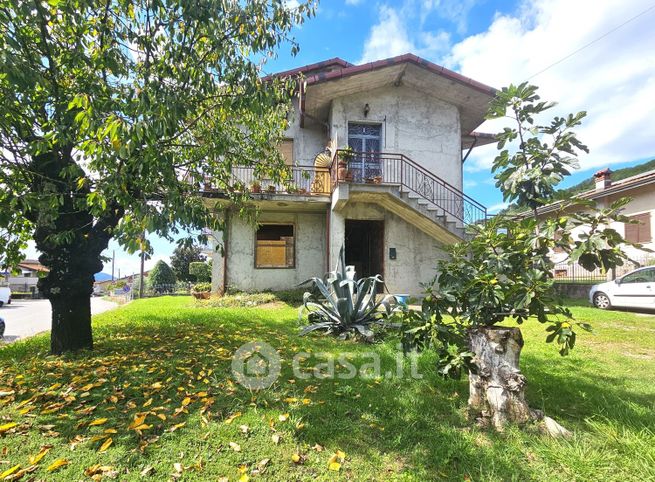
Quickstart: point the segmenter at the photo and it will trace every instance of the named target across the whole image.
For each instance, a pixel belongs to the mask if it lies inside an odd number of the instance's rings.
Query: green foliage
[[[300,317],[307,311],[310,324],[300,330],[301,336],[314,331],[323,331],[328,334],[333,334],[343,338],[353,335],[358,335],[367,340],[371,340],[373,336],[372,325],[379,325],[384,326],[388,317],[391,313],[396,301],[394,297],[390,295],[384,297],[381,301],[377,301],[377,285],[383,283],[380,275],[364,278],[358,280],[350,279],[346,270],[344,250],[342,246],[336,269],[328,274],[323,278],[314,277],[301,284],[312,282],[311,291],[305,293],[303,303],[299,313]]]
[[[572,129],[581,123],[584,113],[555,118],[549,125],[535,124],[538,115],[551,108],[554,104],[540,101],[534,86],[523,84],[504,88],[490,105],[488,118],[493,119],[510,115],[516,126],[506,128],[497,136],[500,153],[494,160],[493,170],[505,200],[518,202],[533,212],[535,216],[519,218],[500,214],[483,224],[470,226],[471,240],[450,246],[450,258],[438,263],[438,275],[427,288],[421,314],[406,309],[402,317],[406,329],[403,337],[405,349],[433,347],[439,355],[441,373],[450,376],[460,376],[463,366],[473,370],[466,335],[468,328],[498,324],[508,318],[520,324],[530,318],[547,325],[547,342],[556,342],[561,355],[567,355],[576,343],[575,326],[589,331],[592,327],[586,323],[576,323],[571,312],[555,296],[552,253],[556,248],[567,255],[569,262],[577,262],[590,271],[599,267],[603,273],[622,264],[626,257],[621,247],[627,243],[617,231],[610,227],[614,222],[629,222],[628,218],[619,213],[629,200],[622,199],[603,209],[596,209],[594,202],[572,198],[560,204],[557,211],[543,220],[537,216],[538,208],[552,201],[557,184],[578,164],[574,154],[587,148],[577,140]],[[518,141],[511,156],[508,143]]]
[[[548,203],[552,198],[557,184],[574,169],[578,168],[576,153],[580,151],[588,152],[587,147],[578,140],[572,129],[580,125],[587,112],[581,112],[563,117],[554,117],[548,125],[535,124],[538,115],[556,105],[551,102],[542,102],[536,92],[538,87],[523,83],[518,86],[511,85],[501,90],[490,104],[487,119],[495,119],[509,117],[517,124],[511,127],[505,127],[503,131],[497,134],[499,154],[494,161],[492,171],[496,173],[496,186],[502,191],[504,200],[534,209]],[[507,145],[515,141],[519,142],[518,148],[512,155]]]
[[[265,63],[284,45],[294,54],[299,50],[290,31],[314,13],[313,2],[292,6],[285,0],[222,1],[126,0],[99,3],[86,0],[48,1],[5,0],[0,11],[0,233],[12,233],[8,238],[0,236],[0,263],[15,265],[26,240],[32,237],[51,272],[39,284],[48,298],[59,297],[63,303],[76,297],[91,295],[93,274],[102,269],[101,254],[112,237],[129,252],[153,252],[146,235],[151,232],[173,241],[182,231],[203,244],[208,240],[202,229],[221,230],[223,226],[212,205],[202,200],[199,189],[208,179],[241,208],[248,195],[231,174],[232,165],[254,166],[256,178],[266,177],[278,181],[289,173],[276,147],[289,123],[290,102],[297,78],[263,78]],[[64,320],[72,310],[62,309]]]
[[[630,167],[618,169],[612,171],[612,181],[615,182],[655,169],[655,159],[645,163]],[[593,177],[591,177],[571,187],[557,190],[554,195],[555,199],[562,200],[567,200],[576,195],[594,189],[595,181]],[[511,204],[507,209],[503,211],[503,214],[515,214],[525,212],[530,209],[526,206],[519,207],[515,204]]]
[[[147,280],[148,289],[156,293],[170,292],[174,291],[176,282],[175,274],[168,264],[161,260],[160,259],[149,273]]]
[[[206,283],[211,281],[211,267],[209,263],[200,261],[196,261],[190,263],[188,267],[188,274],[192,277],[197,281]]]
[[[202,292],[210,292],[211,290],[211,283],[207,282],[200,282],[193,285],[193,292],[201,293]]]
[[[171,257],[171,266],[176,275],[176,278],[181,281],[207,281],[198,279],[196,277],[193,273],[190,273],[190,264],[196,262],[203,262],[207,259],[202,253],[200,246],[196,245],[189,245],[183,244],[176,247]]]

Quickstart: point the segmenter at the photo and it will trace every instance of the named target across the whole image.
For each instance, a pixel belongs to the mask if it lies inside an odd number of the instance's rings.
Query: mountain
[[[94,276],[96,282],[106,281],[111,279],[112,278],[111,275],[106,273],[100,272],[101,273],[96,273]]]
[[[655,170],[655,158],[645,163],[630,167],[613,170],[611,176],[612,182],[619,181],[648,171]],[[595,181],[593,176],[575,185],[565,189],[561,189],[556,192],[555,197],[556,200],[566,199],[586,191],[593,189],[595,185]],[[527,211],[527,208],[512,204],[505,210],[500,212],[504,214],[517,214]]]

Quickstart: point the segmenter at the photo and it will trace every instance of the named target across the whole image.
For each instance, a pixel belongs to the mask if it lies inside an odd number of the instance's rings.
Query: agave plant
[[[377,301],[378,287],[383,281],[380,275],[368,277],[357,280],[350,276],[346,268],[344,251],[343,246],[340,251],[338,263],[335,270],[327,274],[322,278],[314,277],[300,284],[312,283],[311,290],[304,293],[303,302],[299,315],[301,319],[304,313],[308,312],[309,325],[301,329],[300,336],[315,331],[319,331],[345,338],[352,334],[361,336],[365,339],[370,341],[373,336],[372,325],[387,325],[387,320],[397,302],[396,298],[392,295],[385,296],[381,301]]]

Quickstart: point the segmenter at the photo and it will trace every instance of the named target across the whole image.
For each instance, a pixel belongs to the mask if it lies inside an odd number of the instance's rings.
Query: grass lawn
[[[32,467],[23,479],[63,481],[114,478],[121,480],[316,480],[655,480],[655,316],[618,312],[603,312],[581,305],[573,308],[579,319],[594,323],[595,334],[581,334],[571,357],[560,357],[555,346],[545,344],[543,326],[527,323],[523,330],[526,339],[522,367],[529,380],[528,394],[532,407],[541,409],[575,433],[570,440],[554,440],[530,430],[509,429],[501,435],[471,427],[466,420],[467,381],[443,381],[436,375],[430,353],[421,354],[417,366],[423,378],[300,379],[292,374],[291,358],[302,350],[315,358],[320,351],[338,356],[345,350],[357,367],[370,361],[369,350],[380,355],[384,372],[396,369],[396,341],[369,346],[322,337],[297,337],[297,309],[283,304],[253,308],[201,308],[188,296],[140,300],[93,318],[97,346],[93,352],[58,358],[47,356],[48,338],[42,335],[0,349],[0,474]],[[282,357],[282,376],[267,390],[252,393],[235,383],[231,371],[231,354],[243,343],[260,339],[273,345]]]

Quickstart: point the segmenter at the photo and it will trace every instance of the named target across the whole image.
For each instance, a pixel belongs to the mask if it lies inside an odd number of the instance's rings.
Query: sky
[[[590,147],[590,154],[580,156],[581,169],[561,184],[564,188],[589,177],[598,169],[627,167],[655,158],[653,109],[655,101],[655,0],[536,0],[514,1],[470,0],[323,0],[318,7],[316,16],[295,30],[294,35],[300,46],[300,53],[293,58],[286,47],[265,66],[265,73],[272,73],[336,57],[355,63],[364,63],[407,53],[413,53],[481,82],[497,88],[527,80],[540,87],[541,98],[559,102],[551,111],[553,116],[586,110],[589,114],[577,132],[579,139]],[[494,144],[475,149],[464,164],[464,191],[488,207],[490,214],[506,207],[489,171],[497,150]],[[139,270],[139,256],[129,256],[112,242],[106,255],[116,251],[115,273],[130,274]],[[146,264],[147,269],[160,259],[168,261],[175,245],[152,236],[155,255]],[[495,132],[503,128],[502,121],[480,125],[478,131]],[[37,256],[31,246],[27,257]],[[291,7],[299,0],[287,0]],[[103,271],[111,273],[109,262]]]

